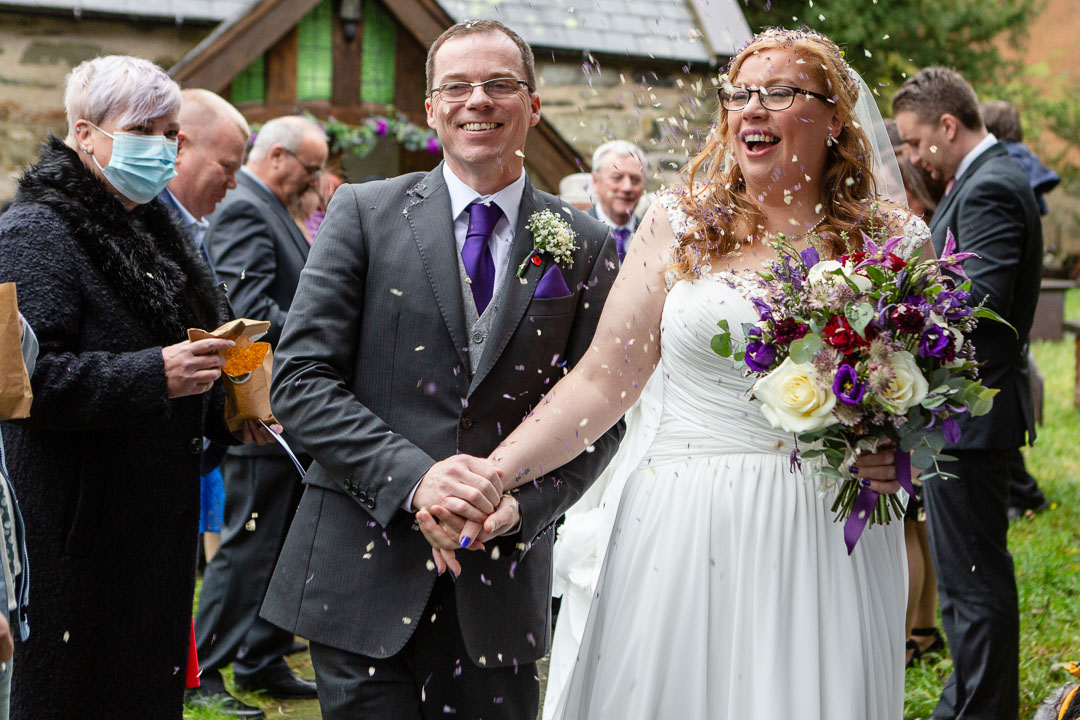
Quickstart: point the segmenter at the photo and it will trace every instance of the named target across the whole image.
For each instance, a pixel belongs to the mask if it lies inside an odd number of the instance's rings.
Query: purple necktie
[[[627,249],[631,236],[631,231],[627,228],[619,228],[615,230],[617,254],[621,263],[625,258]]]
[[[465,242],[461,253],[466,272],[470,280],[471,288],[478,314],[483,314],[492,297],[495,273],[494,261],[488,242],[490,236],[497,222],[502,216],[502,212],[496,204],[491,203],[474,203],[468,207],[469,221]]]

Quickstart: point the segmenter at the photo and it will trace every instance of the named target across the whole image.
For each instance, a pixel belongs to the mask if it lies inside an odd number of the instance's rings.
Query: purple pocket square
[[[534,294],[534,299],[547,299],[563,297],[570,295],[570,291],[563,277],[558,265],[552,264],[548,270],[540,280]]]

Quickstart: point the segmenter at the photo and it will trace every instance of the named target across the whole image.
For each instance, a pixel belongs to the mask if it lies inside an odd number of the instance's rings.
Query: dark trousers
[[[302,485],[297,471],[286,456],[242,456],[229,454],[221,465],[225,491],[225,515],[220,548],[206,568],[195,624],[197,648],[203,687],[209,691],[224,689],[218,671],[232,662],[237,676],[251,675],[281,660],[293,643],[293,635],[261,619],[258,614],[302,491]]]
[[[1034,510],[1040,508],[1046,504],[1047,500],[1034,479],[1027,470],[1021,450],[1017,449],[1010,452],[1010,472],[1011,478],[1009,490],[1009,506],[1023,510],[1030,509]]]
[[[1010,450],[948,451],[959,460],[940,464],[941,470],[957,477],[929,476],[924,482],[924,498],[932,559],[937,577],[942,617],[954,666],[934,713],[935,720],[1016,720],[1018,713],[1019,616],[1017,591],[1012,559],[1007,547]]]
[[[464,720],[534,720],[539,711],[539,685],[535,662],[507,668],[487,668],[476,665],[469,657],[458,624],[453,582],[448,572],[438,579],[422,617],[413,619],[419,626],[402,650],[390,658],[376,659],[313,642],[310,645],[323,720],[445,720],[448,716]]]

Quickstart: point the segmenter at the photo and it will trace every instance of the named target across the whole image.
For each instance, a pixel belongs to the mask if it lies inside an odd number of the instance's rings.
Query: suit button
[[[464,416],[460,421],[460,425],[462,429],[468,430],[473,426],[473,422],[472,418],[468,416]]]
[[[358,496],[358,495],[362,494],[359,490],[358,486],[352,484],[349,488],[349,492],[354,496]]]
[[[367,497],[366,492],[361,490],[360,492],[359,490],[358,497],[363,501],[367,499]]]
[[[480,331],[475,331],[472,335],[472,341],[477,344],[483,343],[485,339],[484,333]]]
[[[193,454],[198,455],[202,453],[203,449],[203,441],[202,437],[197,437],[189,440],[189,451]]]
[[[376,504],[374,500],[375,499],[370,498],[366,501],[365,505],[370,509],[374,509]]]

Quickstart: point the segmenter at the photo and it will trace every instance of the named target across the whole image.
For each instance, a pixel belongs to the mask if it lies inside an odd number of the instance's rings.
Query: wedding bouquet
[[[793,433],[807,447],[793,451],[791,462],[820,457],[814,476],[827,487],[839,487],[832,509],[844,526],[849,554],[867,524],[885,523],[904,514],[896,495],[878,496],[848,471],[860,451],[874,451],[883,440],[895,442],[898,481],[911,494],[910,468],[935,466],[945,445],[959,440],[958,414],[983,415],[990,410],[996,391],[979,383],[973,347],[967,338],[980,317],[1006,322],[989,308],[968,305],[970,284],[961,266],[974,253],[958,253],[950,232],[941,259],[907,261],[892,252],[904,239],[896,236],[880,244],[863,233],[864,250],[825,261],[813,246],[799,253],[782,235],[773,243],[778,257],[752,279],[751,297],[760,321],[743,325],[743,340],[735,339],[726,320],[719,321],[721,332],[712,338],[712,349],[759,377],[751,390],[771,426]]]

